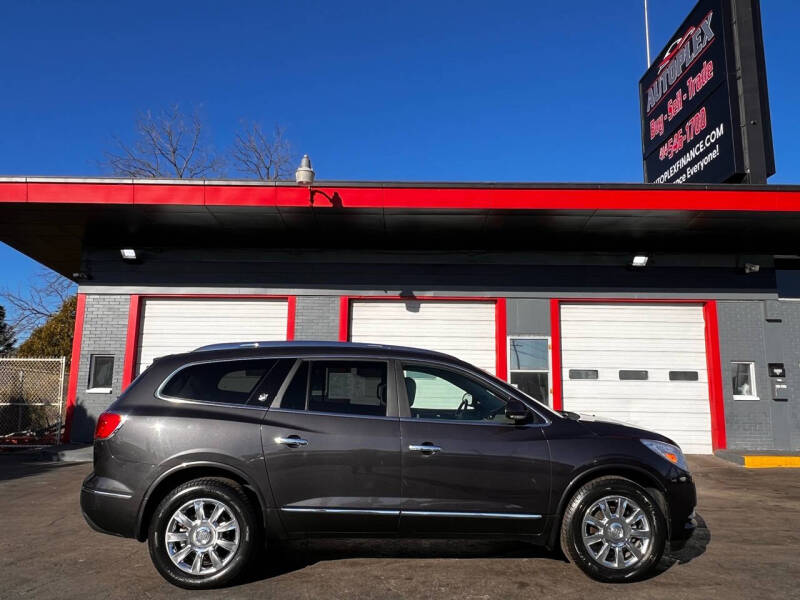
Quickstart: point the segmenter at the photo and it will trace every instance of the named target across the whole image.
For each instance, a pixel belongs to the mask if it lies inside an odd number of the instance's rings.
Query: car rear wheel
[[[591,577],[600,581],[615,582],[635,580],[644,577],[654,569],[663,555],[666,539],[666,522],[658,501],[654,496],[657,492],[651,492],[632,481],[621,477],[603,477],[589,482],[576,491],[567,506],[562,523],[561,543],[564,553],[586,573]]]
[[[241,488],[213,479],[197,479],[179,486],[163,499],[156,510],[149,527],[148,544],[152,561],[161,575],[172,584],[189,589],[205,589],[229,584],[244,572],[254,553],[258,528],[253,507]]]

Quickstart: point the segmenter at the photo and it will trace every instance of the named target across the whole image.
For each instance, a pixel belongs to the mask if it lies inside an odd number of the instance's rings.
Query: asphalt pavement
[[[587,598],[594,600],[638,598],[679,600],[684,598],[733,600],[800,598],[800,469],[748,470],[713,457],[689,457],[698,488],[700,516],[704,525],[685,549],[662,562],[660,574],[640,583],[611,585],[594,582],[558,554],[518,542],[411,540],[331,540],[275,546],[266,551],[247,581],[223,591],[192,592],[175,588],[163,581],[152,566],[145,544],[92,532],[84,522],[78,506],[79,483],[92,467],[88,464],[0,460],[0,514],[4,515],[0,535],[0,598],[65,599],[224,598],[354,599],[449,598],[484,600]]]

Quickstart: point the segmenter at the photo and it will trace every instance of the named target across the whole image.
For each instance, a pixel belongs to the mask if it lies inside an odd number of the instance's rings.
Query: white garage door
[[[288,301],[276,299],[145,299],[142,309],[136,374],[145,369],[156,357],[189,351],[208,344],[227,342],[265,341],[269,340],[286,341],[288,314]]]
[[[448,301],[352,301],[351,309],[350,341],[376,343],[417,347],[451,354],[494,375],[496,364],[496,306],[494,302]]]
[[[673,439],[688,453],[712,453],[704,320],[702,306],[689,304],[681,305],[653,304],[590,304],[562,304],[561,309],[561,333],[564,409],[621,421],[661,433]]]

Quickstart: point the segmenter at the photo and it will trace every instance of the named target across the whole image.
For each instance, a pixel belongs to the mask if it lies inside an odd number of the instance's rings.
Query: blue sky
[[[217,148],[224,151],[241,119],[283,124],[297,151],[310,153],[319,178],[362,180],[563,181],[642,181],[637,83],[646,67],[642,0],[547,0],[511,2],[442,1],[366,2],[230,2],[194,0],[190,2],[40,2],[4,2],[0,14],[0,174],[83,175],[105,174],[98,164],[112,134],[129,135],[136,112],[179,103],[187,109],[201,104]],[[795,105],[799,90],[795,62],[800,4],[794,0],[762,0],[762,8],[777,168],[773,183],[799,182],[800,146],[794,138],[798,128]],[[695,3],[691,0],[650,0],[652,52],[659,51]],[[21,285],[37,267],[35,263],[0,242],[0,287]]]

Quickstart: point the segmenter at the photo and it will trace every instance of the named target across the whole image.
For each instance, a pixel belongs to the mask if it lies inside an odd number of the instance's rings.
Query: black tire
[[[205,589],[225,586],[235,581],[248,566],[258,549],[259,527],[256,517],[256,513],[249,499],[241,488],[216,479],[195,479],[179,486],[172,491],[160,502],[149,524],[148,545],[152,562],[158,571],[166,580],[174,585],[188,589]],[[201,498],[214,500],[224,504],[239,524],[238,545],[222,568],[211,574],[197,575],[186,572],[174,564],[169,554],[165,538],[168,526],[172,517],[178,509],[188,502]],[[210,556],[203,559],[210,561]]]
[[[631,480],[615,476],[606,476],[590,481],[578,489],[567,504],[561,527],[561,546],[565,555],[591,578],[605,582],[624,582],[640,580],[653,571],[663,555],[667,537],[667,524],[659,500],[654,495],[658,491],[646,489]],[[615,549],[610,545],[607,555],[602,554],[604,539],[589,546],[594,552],[601,555],[596,559],[584,543],[584,518],[595,503],[609,496],[618,496],[634,502],[641,509],[649,523],[650,533],[650,545],[638,560],[632,565],[610,568],[600,562],[604,558],[610,562],[616,560],[617,552],[621,552],[623,566],[627,556],[631,561],[635,557],[628,548]],[[586,533],[604,535],[600,529],[588,524]],[[630,543],[640,552],[645,542],[638,538]],[[610,500],[605,506],[616,510],[618,505],[627,506],[624,502],[617,503]],[[629,508],[623,510],[624,514],[632,515],[634,511]],[[609,523],[619,520],[615,513]],[[622,529],[615,525],[617,532]]]

